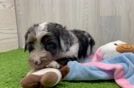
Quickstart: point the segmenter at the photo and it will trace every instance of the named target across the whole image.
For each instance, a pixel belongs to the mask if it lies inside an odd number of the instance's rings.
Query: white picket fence
[[[96,42],[96,47],[98,47],[101,45],[111,41],[118,40],[122,40],[130,43],[134,43],[134,0],[14,0],[0,0],[0,11],[0,51],[6,51],[6,50],[18,48],[18,46],[22,48],[24,45],[24,35],[26,31],[29,27],[35,23],[39,23],[41,22],[48,21],[57,22],[65,25],[69,28],[76,28],[84,30],[86,30],[95,38]],[[16,21],[17,18],[17,23]]]

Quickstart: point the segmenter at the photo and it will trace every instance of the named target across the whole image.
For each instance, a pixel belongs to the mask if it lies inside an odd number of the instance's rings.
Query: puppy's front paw
[[[49,63],[46,67],[50,68],[54,68],[59,69],[60,68],[60,64],[55,61],[53,61]]]

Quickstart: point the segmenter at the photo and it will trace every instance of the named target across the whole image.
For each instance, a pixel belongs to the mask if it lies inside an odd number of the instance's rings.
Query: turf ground
[[[2,53],[0,53],[0,88],[21,88],[19,83],[22,78],[23,78],[28,71],[29,70],[27,60],[28,54],[23,52],[23,50],[21,49],[16,49],[18,50],[13,50],[8,52]],[[62,82],[55,87],[57,88],[120,88],[112,81],[92,81],[94,82],[90,81],[92,82]]]

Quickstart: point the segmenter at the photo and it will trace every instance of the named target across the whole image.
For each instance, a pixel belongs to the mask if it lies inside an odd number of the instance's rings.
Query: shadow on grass
[[[90,81],[64,81],[62,82],[67,82],[72,83],[70,82],[77,83],[101,83],[108,82],[106,83],[116,82],[113,80],[94,80]]]
[[[88,87],[93,88],[107,88],[107,86],[110,88],[121,88],[117,85],[116,84],[114,81],[115,80],[96,80],[94,81],[63,81],[56,86],[52,88],[90,88]]]

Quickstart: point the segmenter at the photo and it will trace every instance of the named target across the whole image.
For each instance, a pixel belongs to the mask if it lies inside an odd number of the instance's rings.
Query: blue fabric
[[[66,76],[65,80],[105,80],[114,79],[114,75],[113,71],[112,71],[101,69],[95,66],[86,66],[80,65],[82,64],[75,61],[71,61],[68,64],[69,69],[70,67],[70,71],[68,75]],[[123,66],[124,70],[124,74],[125,78],[126,79],[132,84],[134,84],[134,54],[132,53],[125,53],[121,54],[115,57],[111,58],[109,58],[101,62],[102,63],[112,65],[120,64],[119,65]],[[93,62],[89,62],[87,63],[91,63]]]

